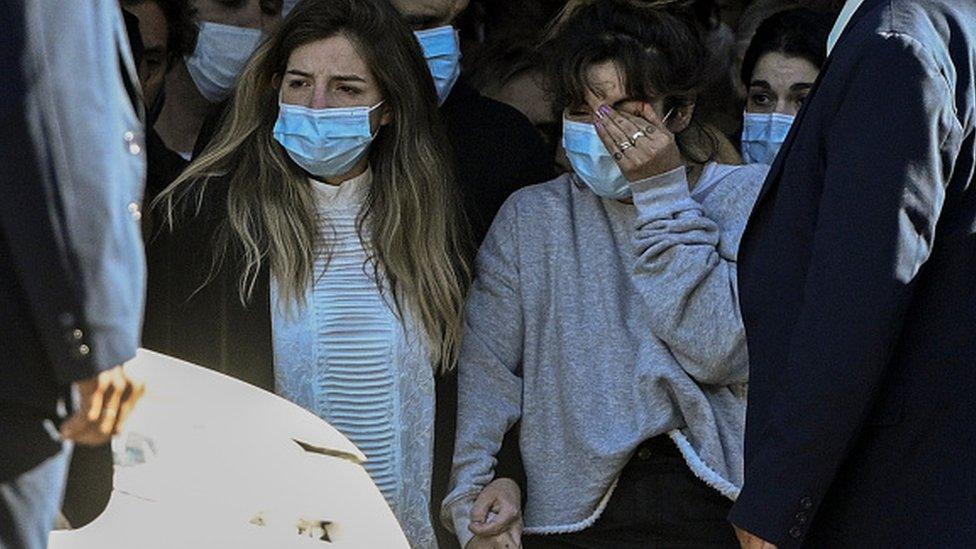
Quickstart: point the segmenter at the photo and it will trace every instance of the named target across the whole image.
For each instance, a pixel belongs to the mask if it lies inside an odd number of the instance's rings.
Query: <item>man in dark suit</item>
[[[138,86],[116,0],[97,0],[69,5],[23,0],[0,0],[0,125],[0,293],[0,462],[0,548],[44,548],[60,503],[70,443],[100,444],[118,430],[141,393],[142,387],[127,377],[120,366],[135,355],[144,296],[144,267],[138,217],[145,168],[137,113],[140,109]]]
[[[832,35],[837,44],[772,168],[741,245],[739,261],[740,300],[748,338],[751,374],[746,440],[745,485],[730,515],[745,547],[976,547],[976,428],[976,143],[976,3],[971,0],[849,0]]]

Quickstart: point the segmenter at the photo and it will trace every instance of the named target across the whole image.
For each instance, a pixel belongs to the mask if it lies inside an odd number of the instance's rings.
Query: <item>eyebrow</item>
[[[789,88],[793,91],[805,91],[810,89],[813,87],[813,83],[804,83],[803,82],[794,84]]]
[[[359,76],[355,75],[337,75],[332,77],[332,80],[345,81],[359,82],[366,83],[365,79]]]
[[[755,80],[750,83],[750,87],[760,87],[764,88],[771,89],[772,86],[766,81],[760,80]]]

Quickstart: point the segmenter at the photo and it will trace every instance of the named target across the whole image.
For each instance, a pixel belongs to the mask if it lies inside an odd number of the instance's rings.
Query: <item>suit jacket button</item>
[[[806,513],[804,512],[800,512],[796,514],[795,518],[798,524],[803,525],[807,523],[808,517]]]
[[[813,503],[812,499],[808,497],[804,497],[800,502],[802,507],[807,510],[811,509],[813,507]]]
[[[85,344],[81,344],[75,348],[75,352],[78,358],[82,358],[87,357],[90,353],[90,347]]]
[[[789,534],[792,538],[796,539],[800,539],[802,537],[803,533],[801,528],[796,526],[794,526],[794,527],[790,529]]]

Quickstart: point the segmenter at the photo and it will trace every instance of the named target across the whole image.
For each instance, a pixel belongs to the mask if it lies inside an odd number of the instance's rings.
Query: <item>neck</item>
[[[362,159],[349,171],[343,175],[331,178],[321,178],[313,176],[313,179],[334,186],[338,186],[347,181],[353,179],[362,175],[369,168],[368,155]]]
[[[198,91],[181,59],[169,72],[165,81],[166,101],[154,127],[167,148],[173,151],[187,153],[192,151],[201,127],[212,106]]]

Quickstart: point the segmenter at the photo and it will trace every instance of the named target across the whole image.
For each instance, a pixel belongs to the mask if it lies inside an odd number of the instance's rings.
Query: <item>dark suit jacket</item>
[[[126,207],[138,198],[142,185],[139,169],[138,158],[125,158],[127,141],[136,144],[139,132],[135,113],[141,109],[138,88],[116,3],[102,0],[53,16],[59,5],[5,0],[0,5],[0,124],[0,349],[0,405],[37,412],[53,417],[59,414],[58,403],[72,381],[88,378],[131,357],[135,352],[142,301],[142,257],[137,224]],[[110,148],[125,161],[113,162],[115,156],[94,158],[84,166],[76,164],[80,149],[96,154]],[[106,303],[106,294],[130,265],[133,280],[115,290],[118,303]],[[92,101],[99,101],[100,118],[86,110]],[[129,133],[105,133],[125,123]],[[119,314],[107,317],[95,314],[108,311]],[[114,70],[107,79],[101,72]],[[87,75],[88,81],[73,81]]]
[[[742,242],[739,259],[740,298],[750,351],[751,375],[747,424],[745,486],[731,514],[732,522],[782,547],[976,547],[976,478],[971,461],[976,452],[976,191],[973,168],[976,163],[976,4],[970,0],[865,0],[838,43],[771,170]]]

